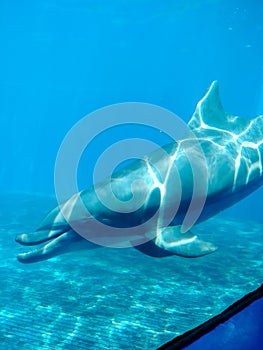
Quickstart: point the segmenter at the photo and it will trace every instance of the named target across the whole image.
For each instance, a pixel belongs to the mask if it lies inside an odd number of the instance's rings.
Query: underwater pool
[[[150,215],[159,204],[161,208],[174,202],[181,204],[181,220],[192,197],[204,199],[220,211],[228,206],[236,193],[235,202],[262,184],[263,176],[263,1],[235,0],[27,0],[1,0],[0,5],[0,153],[1,157],[0,178],[0,350],[80,350],[156,349],[165,343],[210,319],[247,294],[263,284],[263,187],[228,209],[193,228],[198,237],[217,246],[218,250],[209,255],[189,259],[175,255],[159,259],[145,255],[134,249],[103,248],[66,254],[32,264],[21,264],[16,255],[31,249],[14,242],[17,235],[34,231],[48,211],[57,205],[55,195],[60,184],[67,193],[73,170],[77,189],[82,191],[120,167],[144,156],[154,149],[189,135],[183,128],[188,123],[202,145],[208,164],[196,157],[194,162],[181,163],[175,146],[169,157],[166,180],[162,182],[162,168],[146,162],[149,195],[141,207]],[[80,127],[75,139],[70,139],[66,161],[73,155],[80,157],[73,167],[57,166],[62,143],[85,120],[90,122],[85,130]],[[103,121],[101,111],[126,105],[135,107],[134,113],[107,114]],[[172,249],[182,248],[184,240],[169,242],[161,230],[158,243]],[[170,165],[178,159],[180,176],[166,188],[170,174],[177,175],[177,168]],[[118,191],[124,202],[130,200],[131,192],[125,197],[126,188],[131,188],[135,181]],[[165,114],[143,113],[137,106],[161,110]],[[202,179],[210,184],[210,196],[202,191]],[[263,323],[262,319],[250,313],[249,323]],[[55,237],[62,238],[68,231],[62,226],[62,232],[53,232]],[[259,329],[255,326],[252,333],[255,341]],[[131,217],[147,222],[147,217]],[[224,332],[225,342],[233,342]],[[187,200],[181,200],[179,188]],[[84,139],[80,153],[77,146]],[[76,208],[72,200],[68,209]],[[143,192],[139,184],[137,193]],[[201,172],[206,169],[207,177]]]
[[[218,314],[235,301],[262,284],[263,274],[262,250],[263,246],[263,225],[252,222],[243,222],[227,219],[222,215],[197,226],[198,230],[202,237],[208,237],[220,248],[214,253],[204,257],[190,259],[174,256],[160,259],[148,257],[133,249],[116,249],[104,248],[84,253],[70,253],[45,261],[34,264],[25,265],[16,261],[16,254],[22,250],[14,241],[15,236],[22,231],[32,230],[46,211],[55,204],[55,200],[50,197],[23,194],[19,195],[1,196],[1,218],[0,253],[2,258],[1,269],[1,336],[0,344],[3,349],[153,349]]]

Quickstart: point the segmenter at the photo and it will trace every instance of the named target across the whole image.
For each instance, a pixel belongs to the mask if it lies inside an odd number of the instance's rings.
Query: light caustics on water
[[[78,193],[52,211],[44,220],[38,230],[31,234],[24,234],[17,237],[17,241],[23,244],[32,245],[51,240],[47,245],[32,252],[22,253],[17,257],[24,262],[32,262],[49,258],[68,251],[91,248],[85,241],[89,241],[98,245],[114,246],[117,240],[127,248],[126,241],[140,251],[151,256],[181,255],[187,257],[195,257],[209,254],[217,249],[213,244],[200,240],[190,230],[194,223],[204,221],[237,202],[262,185],[263,137],[263,115],[252,119],[242,118],[225,113],[220,100],[218,83],[215,81],[201,100],[188,124],[185,136],[176,142],[170,144],[127,166],[95,186]],[[113,193],[118,194],[115,211],[104,205]],[[138,204],[143,198],[143,205],[138,209]],[[122,205],[126,201],[131,207]],[[134,196],[134,200],[129,200]]]
[[[218,127],[211,126],[206,124],[202,117],[202,104],[199,102],[198,106],[200,118],[200,128],[194,129],[197,133],[205,129],[207,131],[213,131],[214,133],[213,139],[202,139],[204,140],[213,143],[214,151],[222,153],[222,154],[230,152],[233,156],[234,172],[232,191],[236,190],[237,184],[239,186],[248,184],[248,182],[253,180],[253,176],[262,176],[263,147],[263,142],[261,133],[256,131],[261,131],[263,128],[263,115],[251,120],[246,120],[236,116],[227,116],[227,123],[232,123],[229,125],[233,126],[241,120],[244,125],[244,129],[237,133]],[[203,141],[200,137],[199,141]],[[253,141],[248,141],[246,140],[255,140]],[[262,150],[259,150],[261,146]]]
[[[263,148],[263,116],[261,115],[252,119],[248,119],[230,115],[225,113],[219,99],[218,92],[218,87],[215,81],[209,90],[214,89],[217,91],[211,97],[215,99],[213,105],[217,110],[216,119],[212,110],[209,114],[207,103],[205,103],[207,95],[199,102],[194,116],[189,124],[192,130],[198,138],[200,143],[205,143],[203,147],[212,148],[210,152],[214,152],[218,156],[214,156],[219,164],[226,156],[229,164],[225,164],[227,170],[230,170],[233,177],[232,184],[232,193],[239,187],[246,185],[253,180],[262,176]],[[205,146],[207,142],[212,144],[212,146]]]

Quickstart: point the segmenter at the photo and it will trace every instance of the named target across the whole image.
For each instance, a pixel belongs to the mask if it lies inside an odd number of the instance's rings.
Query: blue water
[[[185,349],[189,350],[209,350],[215,347],[215,341],[219,340],[218,347],[228,350],[257,349],[262,349],[262,334],[261,330],[263,319],[262,320],[263,312],[263,299],[261,298],[253,303],[247,308],[233,317],[225,323],[220,325],[214,330],[197,341]]]
[[[226,111],[243,117],[252,117],[263,113],[263,24],[263,7],[261,1],[235,0],[178,1],[120,0],[111,1],[71,0],[42,0],[36,1],[1,0],[0,5],[0,140],[2,163],[0,174],[1,210],[0,217],[1,290],[0,294],[2,331],[0,343],[1,349],[143,349],[153,349],[220,312],[236,300],[262,284],[263,211],[262,188],[219,216],[203,224],[197,231],[213,240],[220,249],[212,255],[195,260],[174,257],[158,260],[147,257],[134,250],[115,251],[104,249],[84,255],[72,254],[34,265],[23,265],[17,262],[15,256],[22,249],[13,241],[17,233],[33,230],[46,212],[55,205],[54,194],[54,167],[57,153],[64,136],[77,121],[92,111],[111,104],[131,101],[152,103],[171,110],[187,122],[193,113],[196,104],[214,79],[219,80],[221,97]],[[92,183],[92,171],[103,146],[132,136],[149,138],[159,144],[166,143],[166,137],[149,129],[143,129],[135,125],[118,132],[114,130],[94,142],[83,156],[79,172],[79,186],[84,188]]]
[[[50,260],[30,265],[23,265],[15,260],[15,254],[26,249],[17,246],[13,239],[18,233],[30,230],[35,227],[43,215],[54,203],[54,198],[36,195],[10,195],[0,197],[4,207],[1,218],[0,252],[2,259],[0,287],[1,293],[1,304],[0,319],[1,327],[0,344],[3,349],[155,349],[159,346],[216,315],[247,293],[260,286],[263,278],[263,263],[262,259],[263,239],[263,225],[252,222],[240,222],[219,217],[211,219],[198,226],[198,233],[204,240],[208,240],[218,246],[218,250],[214,253],[201,258],[191,259],[174,256],[161,259],[149,257],[133,249],[118,249],[102,248],[97,250],[62,255]]]

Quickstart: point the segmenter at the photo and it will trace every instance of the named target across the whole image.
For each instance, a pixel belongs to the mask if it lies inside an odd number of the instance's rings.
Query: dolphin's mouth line
[[[28,263],[45,260],[57,255],[57,251],[62,248],[60,247],[66,246],[71,233],[69,227],[66,226],[62,229],[53,229],[39,230],[32,233],[26,234],[24,233],[19,235],[15,238],[16,242],[17,242],[24,246],[32,246],[41,245],[34,249],[30,250],[26,252],[19,253],[17,257],[19,261],[24,263]]]
[[[16,242],[20,243],[21,245],[28,246],[32,246],[37,245],[53,240],[69,230],[68,226],[63,228],[64,229],[56,229],[38,230],[32,233],[26,234],[24,233],[19,235],[15,238]]]
[[[35,262],[45,260],[50,258],[56,256],[58,251],[67,246],[70,242],[70,238],[72,234],[70,230],[56,230],[56,231],[44,239],[45,238],[32,240],[32,234],[31,235],[26,234],[22,234],[16,237],[16,241],[25,246],[32,246],[42,244],[41,246],[26,252],[19,253],[17,257],[20,262],[27,263]],[[39,236],[40,231],[33,233],[34,234]]]

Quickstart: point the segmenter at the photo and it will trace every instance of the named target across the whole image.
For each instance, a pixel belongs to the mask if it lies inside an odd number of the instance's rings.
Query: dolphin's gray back
[[[191,130],[198,139],[205,155],[209,172],[208,181],[208,192],[207,201],[211,203],[215,200],[222,209],[224,208],[220,202],[225,202],[227,206],[231,205],[246,196],[257,188],[262,185],[263,143],[263,116],[256,117],[251,119],[234,116],[226,113],[223,108],[220,100],[218,83],[214,81],[204,98],[199,102],[193,116],[188,124]]]

